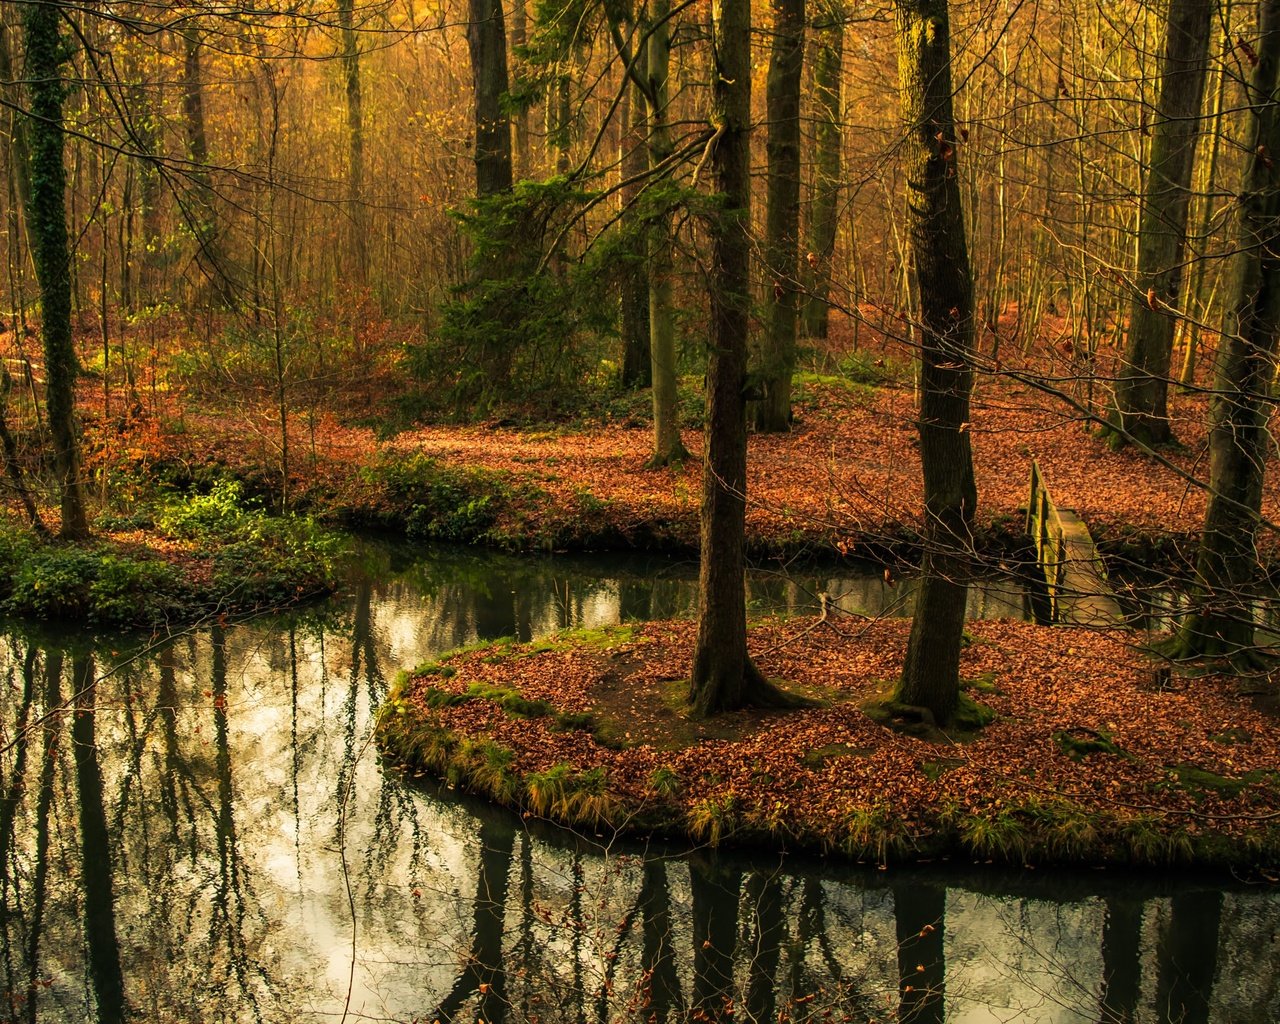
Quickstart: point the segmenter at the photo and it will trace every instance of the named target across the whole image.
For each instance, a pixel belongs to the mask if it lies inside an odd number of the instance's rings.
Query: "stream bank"
[[[993,719],[971,735],[922,739],[875,725],[861,707],[891,689],[906,646],[906,622],[852,617],[768,619],[752,625],[748,646],[763,673],[822,703],[817,709],[779,712],[741,711],[696,724],[683,715],[694,628],[690,622],[664,621],[552,638],[533,645],[486,645],[440,657],[401,678],[378,717],[378,740],[391,759],[519,810],[590,831],[653,831],[711,845],[730,843],[810,850],[880,863],[950,857],[1010,863],[1188,865],[1270,872],[1280,861],[1280,721],[1239,694],[1239,680],[1227,677],[1165,678],[1155,673],[1132,634],[1004,622],[971,622],[961,670],[967,692]]]

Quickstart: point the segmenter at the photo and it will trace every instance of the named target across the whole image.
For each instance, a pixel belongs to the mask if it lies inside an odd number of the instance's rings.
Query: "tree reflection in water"
[[[0,1020],[312,1021],[365,1020],[528,1024],[709,1021],[963,1021],[1006,1020],[1231,1024],[1279,1019],[1275,894],[1156,876],[1119,880],[1042,872],[1024,877],[828,866],[808,861],[634,847],[603,837],[567,835],[381,770],[367,736],[391,673],[447,645],[495,634],[533,635],[556,624],[587,625],[679,606],[679,580],[589,576],[557,562],[539,578],[536,564],[466,559],[395,568],[377,560],[349,597],[301,615],[205,629],[149,648],[117,640],[89,649],[10,632],[0,650],[0,953],[5,991]],[[871,592],[872,583],[812,581],[756,589],[792,604],[817,588]]]

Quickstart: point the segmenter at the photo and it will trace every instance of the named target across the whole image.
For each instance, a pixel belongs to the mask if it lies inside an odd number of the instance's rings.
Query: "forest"
[[[713,0],[336,0],[275,0],[261,5],[29,2],[0,7],[0,144],[3,148],[0,611],[15,628],[70,633],[69,644],[143,635],[160,650],[190,628],[226,627],[347,592],[353,546],[374,535],[428,553],[456,544],[546,558],[570,552],[644,552],[696,566],[696,601],[673,619],[648,607],[546,636],[459,635],[457,649],[408,650],[369,733],[389,762],[569,827],[812,849],[882,863],[959,854],[1000,861],[1228,865],[1272,881],[1280,845],[1276,566],[1280,486],[1270,472],[1280,300],[1280,0]],[[827,588],[761,613],[762,573],[793,582],[814,564],[870,575],[890,598],[876,610]],[[1005,584],[1017,588],[1016,613],[976,622],[974,603]],[[5,758],[25,749],[31,695],[6,728]],[[44,719],[108,683],[89,670]],[[0,802],[0,840],[18,806]]]
[[[1280,319],[1280,0],[269,0],[248,4],[17,0],[0,6],[0,920],[0,1021],[481,1021],[492,1024],[727,1022],[1256,1024],[1280,1018],[1275,888],[1280,862],[1280,483],[1272,465]]]

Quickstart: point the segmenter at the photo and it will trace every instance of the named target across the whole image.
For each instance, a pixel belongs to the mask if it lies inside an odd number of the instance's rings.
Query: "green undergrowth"
[[[518,509],[533,505],[544,495],[538,488],[507,473],[476,467],[456,467],[418,452],[408,453],[384,452],[362,471],[366,481],[377,486],[385,497],[385,506],[377,517],[386,524],[403,528],[409,540],[509,546],[513,536],[502,524],[516,517]]]
[[[13,521],[0,521],[0,614],[49,621],[81,622],[105,628],[132,628],[187,621],[211,612],[223,613],[280,607],[330,591],[336,580],[338,559],[345,544],[340,537],[303,516],[276,516],[245,502],[239,484],[223,481],[204,494],[163,496],[137,507],[126,516],[104,512],[94,523],[95,539],[80,544],[43,539]],[[171,557],[163,556],[140,539],[116,540],[111,535],[137,531],[168,543]]]

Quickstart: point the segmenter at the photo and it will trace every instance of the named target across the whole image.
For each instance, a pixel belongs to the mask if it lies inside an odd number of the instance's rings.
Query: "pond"
[[[1005,871],[965,864],[882,869],[775,853],[715,853],[571,834],[497,810],[383,768],[369,738],[372,716],[396,670],[461,642],[691,610],[692,566],[404,552],[371,546],[345,594],[296,614],[203,625],[154,642],[35,634],[10,627],[0,645],[0,841],[2,1021],[486,1021],[499,1024],[709,1019],[792,1021],[1268,1022],[1280,1019],[1280,907],[1274,889],[1161,873]],[[821,591],[848,609],[905,611],[911,582],[813,572],[752,577],[754,610],[813,611]],[[973,613],[1024,614],[1018,588],[988,584],[973,596]]]

